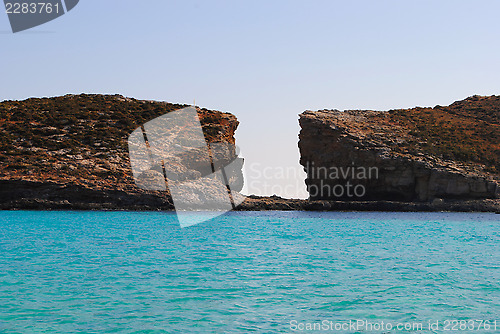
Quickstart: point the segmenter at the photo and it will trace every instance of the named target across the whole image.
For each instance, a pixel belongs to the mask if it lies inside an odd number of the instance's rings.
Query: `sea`
[[[0,333],[451,333],[500,333],[500,214],[481,213],[293,212],[231,212],[201,224],[180,229],[175,212],[61,212],[3,211],[0,215]]]

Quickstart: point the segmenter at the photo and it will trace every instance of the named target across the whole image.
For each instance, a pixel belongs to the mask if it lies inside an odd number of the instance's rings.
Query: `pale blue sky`
[[[474,94],[489,95],[500,93],[500,1],[374,1],[247,1],[81,0],[79,5],[63,17],[29,31],[11,34],[6,14],[0,12],[0,38],[2,42],[0,57],[0,100],[59,95],[70,93],[117,93],[141,99],[151,99],[190,104],[196,98],[196,105],[234,113],[241,122],[236,138],[249,167],[298,168],[298,114],[307,109],[384,109],[420,106],[445,105]],[[305,197],[303,180],[267,180],[267,191],[256,184],[254,192]]]

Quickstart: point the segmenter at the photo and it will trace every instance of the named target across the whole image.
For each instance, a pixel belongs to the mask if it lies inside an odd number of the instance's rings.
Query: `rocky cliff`
[[[474,96],[444,107],[402,109],[385,111],[349,110],[344,111],[334,110],[306,111],[299,116],[301,128],[299,146],[302,164],[308,176],[306,182],[311,199],[321,199],[349,201],[367,200],[417,201],[422,202],[450,200],[498,199],[500,191],[500,96],[481,97]]]
[[[34,98],[23,101],[5,101],[0,104],[0,209],[22,208],[43,209],[155,209],[173,209],[172,202],[168,192],[140,189],[134,181],[128,154],[128,137],[136,129],[151,120],[185,106],[163,102],[143,101],[116,95],[89,95],[83,94],[49,98]],[[224,144],[228,147],[233,147],[238,121],[233,114],[197,108],[206,141],[210,144]],[[234,149],[227,154],[213,151],[214,163],[222,164],[236,157]],[[178,168],[179,172],[187,175],[187,171]],[[151,169],[150,174],[159,172]]]
[[[302,113],[300,120],[302,128],[300,135],[301,162],[308,170],[307,184],[315,193],[307,200],[250,196],[236,209],[241,210],[314,210],[455,211],[500,211],[498,196],[500,150],[499,143],[499,97],[479,97],[475,96],[447,107],[421,108],[383,112],[326,110]],[[34,98],[23,101],[5,101],[0,103],[0,209],[51,209],[170,210],[174,208],[169,191],[156,190],[156,182],[169,170],[177,183],[201,177],[196,148],[187,155],[177,155],[170,159],[170,166],[155,165],[137,175],[140,187],[134,178],[129,157],[129,137],[150,121],[186,106],[161,102],[136,100],[118,95],[89,95],[83,94],[49,98]],[[234,134],[238,125],[236,117],[228,113],[197,108],[205,140],[208,144],[211,162],[214,167],[238,161],[234,147]],[[194,204],[205,197],[227,196],[206,186],[200,192],[198,180],[186,194]],[[241,160],[227,179],[233,190],[241,189]],[[178,129],[182,136],[191,137],[183,128]]]

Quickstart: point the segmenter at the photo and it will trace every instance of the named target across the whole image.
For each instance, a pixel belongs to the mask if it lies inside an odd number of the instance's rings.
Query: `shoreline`
[[[445,202],[437,204],[429,203],[407,202],[378,201],[362,202],[316,201],[286,199],[274,200],[267,197],[250,202],[245,202],[231,211],[238,212],[267,212],[277,211],[330,212],[444,212],[493,213],[500,214],[500,202],[495,200],[459,201]],[[117,206],[110,203],[71,203],[67,201],[57,202],[33,199],[0,204],[0,211],[68,211],[123,212],[176,212],[172,207],[165,208],[150,206]]]
[[[77,211],[175,211],[171,198],[167,193],[159,191],[146,191],[138,189],[98,189],[72,184],[62,184],[50,182],[36,182],[24,180],[0,180],[0,210],[21,210],[54,211],[68,210]],[[288,199],[275,196],[260,196],[250,195],[237,207],[232,211],[352,211],[393,212],[489,212],[500,213],[500,199],[466,199],[462,200],[440,199],[430,202],[408,201],[410,202],[381,200],[350,201],[315,200],[301,199]]]

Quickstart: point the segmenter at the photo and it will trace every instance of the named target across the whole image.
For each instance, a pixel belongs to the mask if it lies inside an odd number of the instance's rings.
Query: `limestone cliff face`
[[[354,200],[430,201],[438,199],[493,199],[499,197],[500,125],[498,121],[500,110],[500,98],[496,96],[488,97],[474,96],[466,100],[454,103],[450,107],[420,108],[382,112],[353,110],[343,111],[334,110],[306,111],[299,116],[301,128],[299,146],[302,164],[308,176],[306,182],[311,199]]]
[[[160,102],[138,100],[117,95],[93,95],[83,94],[48,98],[35,98],[22,101],[5,101],[0,103],[0,208],[64,208],[87,209],[99,208],[152,209],[168,209],[173,207],[168,192],[143,190],[134,181],[129,158],[127,140],[132,132],[150,120],[186,106]],[[214,164],[223,165],[236,158],[234,134],[239,123],[233,114],[197,108],[205,139],[209,145]],[[179,175],[188,175],[196,160],[192,164],[186,163],[179,170]],[[236,170],[231,181],[236,185],[242,182],[241,170]],[[161,173],[160,169],[149,171],[149,175]]]

